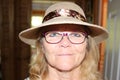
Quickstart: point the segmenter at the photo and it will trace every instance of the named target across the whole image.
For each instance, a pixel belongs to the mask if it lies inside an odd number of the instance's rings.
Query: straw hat
[[[49,7],[46,11],[43,19],[43,23],[37,27],[27,29],[21,32],[20,31],[19,37],[22,41],[30,45],[35,45],[37,39],[39,35],[37,35],[41,32],[39,32],[42,27],[46,27],[46,28],[50,26],[51,25],[67,24],[71,24],[80,25],[80,26],[82,25],[89,28],[91,32],[91,34],[90,35],[95,39],[96,43],[99,43],[107,38],[108,38],[108,31],[104,28],[100,26],[93,24],[89,24],[91,23],[86,22],[86,18],[84,13],[81,7],[72,2],[58,2],[60,3],[56,3]]]

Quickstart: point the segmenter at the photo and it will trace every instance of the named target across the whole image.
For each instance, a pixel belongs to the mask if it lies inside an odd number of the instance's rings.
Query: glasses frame
[[[80,44],[84,43],[86,38],[88,38],[88,37],[87,33],[83,32],[79,32],[81,33],[85,36],[82,42],[80,43],[76,43],[72,42],[69,38],[69,34],[67,33],[60,33],[57,31],[51,31],[44,33],[43,36],[45,39],[47,43],[52,44],[56,44],[60,43],[63,39],[64,36],[66,36],[69,41],[73,44]],[[48,41],[46,37],[47,34],[51,32],[57,32],[62,35],[61,41],[60,39],[58,42],[53,43]]]

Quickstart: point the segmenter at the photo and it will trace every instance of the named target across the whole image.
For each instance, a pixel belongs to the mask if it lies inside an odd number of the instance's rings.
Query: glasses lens
[[[54,44],[60,42],[63,38],[63,36],[67,36],[67,37],[71,43],[75,44],[79,44],[84,42],[86,37],[84,33],[80,32],[73,32],[63,33],[59,32],[55,31],[57,32],[49,32],[45,34],[45,38],[48,43],[53,43]]]
[[[62,38],[62,34],[61,34],[57,32],[50,32],[46,33],[45,37],[47,42],[52,43],[58,43]]]
[[[85,34],[81,32],[71,32],[73,33],[69,34],[69,39],[72,43],[79,44],[83,42],[84,42],[85,38]]]

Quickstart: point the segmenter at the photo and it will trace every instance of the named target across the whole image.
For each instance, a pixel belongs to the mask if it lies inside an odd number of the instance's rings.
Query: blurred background
[[[35,54],[35,48],[34,46],[30,46],[21,42],[19,38],[18,37],[19,32],[23,30],[31,27],[35,27],[40,24],[41,24],[42,19],[46,9],[51,5],[54,3],[64,1],[70,1],[74,2],[83,8],[83,9],[86,14],[86,15],[88,22],[97,24],[107,28],[110,34],[109,39],[99,45],[100,53],[99,70],[104,76],[104,80],[120,80],[120,35],[119,37],[120,31],[120,0],[0,0],[0,80],[24,80],[25,78],[29,76],[29,70],[30,56],[33,54]]]

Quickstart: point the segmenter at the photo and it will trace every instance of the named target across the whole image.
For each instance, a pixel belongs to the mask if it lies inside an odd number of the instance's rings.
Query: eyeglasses
[[[76,44],[80,44],[84,42],[87,37],[87,34],[86,34],[82,32],[60,32],[56,31],[53,31],[45,33],[45,35],[44,36],[46,41],[51,44],[56,44],[60,42],[64,37],[65,36],[67,36],[68,39],[71,43]]]

